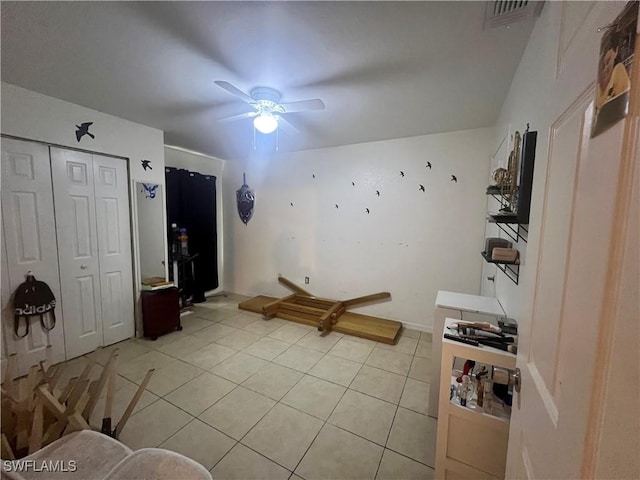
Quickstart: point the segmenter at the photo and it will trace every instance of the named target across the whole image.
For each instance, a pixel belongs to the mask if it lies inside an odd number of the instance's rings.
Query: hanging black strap
[[[29,317],[25,318],[26,327],[26,331],[23,336],[19,334],[20,318],[21,318],[17,313],[14,317],[14,332],[17,338],[22,338],[26,337],[29,333],[29,325],[30,323],[28,318]]]

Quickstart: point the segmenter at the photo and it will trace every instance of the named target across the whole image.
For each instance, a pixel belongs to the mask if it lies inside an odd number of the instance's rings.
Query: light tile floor
[[[195,307],[194,313],[182,318],[183,331],[163,336],[156,340],[132,339],[97,351],[86,356],[103,365],[114,348],[119,348],[119,375],[115,397],[114,422],[118,419],[149,368],[156,370],[138,406],[121,434],[120,440],[131,448],[162,447],[189,456],[209,469],[216,480],[231,479],[379,479],[408,480],[433,478],[437,422],[426,415],[430,380],[431,335],[405,329],[397,345],[392,346],[331,332],[324,336],[314,328],[279,319],[264,320],[260,315],[238,309],[236,304],[244,298],[232,293],[213,297]],[[69,361],[68,375],[76,375],[85,363],[81,358]],[[100,424],[103,399],[92,416],[95,426]]]

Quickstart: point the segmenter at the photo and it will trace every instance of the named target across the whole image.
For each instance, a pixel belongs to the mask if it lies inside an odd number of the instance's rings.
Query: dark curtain
[[[193,260],[193,274],[191,279],[191,268],[187,265],[187,278],[183,280],[184,286],[188,294],[193,295],[194,301],[204,301],[204,292],[218,287],[217,248],[216,177],[174,168],[165,169],[169,256],[171,258],[171,247],[174,241],[171,224],[175,224],[180,228],[187,228],[189,255],[197,255]]]

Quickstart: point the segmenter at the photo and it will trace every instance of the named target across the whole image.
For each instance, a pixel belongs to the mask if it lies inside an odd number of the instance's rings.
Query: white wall
[[[129,159],[129,174],[132,182],[139,181],[164,185],[164,152],[163,143],[164,135],[162,131],[84,107],[5,83],[0,83],[1,107],[1,133],[7,135],[100,153],[124,157]],[[134,263],[134,284],[136,288],[136,299],[139,294],[138,287],[140,283],[138,238],[137,237],[137,217],[135,207],[132,212],[132,220],[134,227],[132,231]],[[92,139],[86,135],[78,142],[75,134],[77,125],[86,122],[94,122],[89,131],[96,137]],[[145,171],[140,160],[150,160],[151,169]],[[157,225],[160,234],[165,231],[165,225]],[[132,200],[136,196],[132,185],[130,189]],[[137,331],[142,330],[138,321]]]
[[[218,263],[218,271],[219,287],[207,294],[223,290],[224,288],[224,267],[225,259],[223,229],[224,219],[223,198],[223,183],[222,179],[226,161],[199,153],[171,146],[165,146],[165,165],[168,167],[173,167],[216,177],[216,196],[217,218],[217,241]]]
[[[358,312],[402,321],[408,326],[428,331],[432,329],[435,298],[438,289],[479,294],[485,217],[485,189],[488,183],[490,148],[494,131],[488,128],[315,150],[228,162],[224,175],[225,243],[225,284],[228,290],[246,294],[286,295],[290,292],[277,282],[278,273],[324,298],[345,299],[382,291],[391,291],[392,301],[360,308]],[[243,171],[256,196],[254,216],[245,227],[238,216],[235,191],[241,187]],[[310,285],[304,285],[304,276],[310,277]],[[451,180],[451,174],[458,176],[457,184]],[[420,191],[421,183],[427,191]],[[432,169],[425,167],[431,161]]]
[[[159,130],[136,123],[5,83],[1,83],[1,133],[3,134],[101,153],[125,157],[129,159],[130,176],[132,180],[164,184],[164,167],[163,132]],[[96,136],[94,140],[85,135],[78,143],[75,136],[76,126],[84,122],[94,122],[89,131]],[[144,170],[141,163],[143,159],[151,161],[151,170]]]

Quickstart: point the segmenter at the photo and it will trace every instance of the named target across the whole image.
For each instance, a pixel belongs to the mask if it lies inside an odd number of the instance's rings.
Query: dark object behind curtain
[[[171,246],[174,241],[171,228],[171,224],[177,224],[178,228],[187,228],[189,255],[199,254],[193,261],[194,272],[193,279],[187,278],[184,285],[188,293],[192,294],[195,301],[204,301],[204,292],[218,287],[217,248],[216,177],[174,168],[165,168],[168,237],[169,257],[171,259]]]

